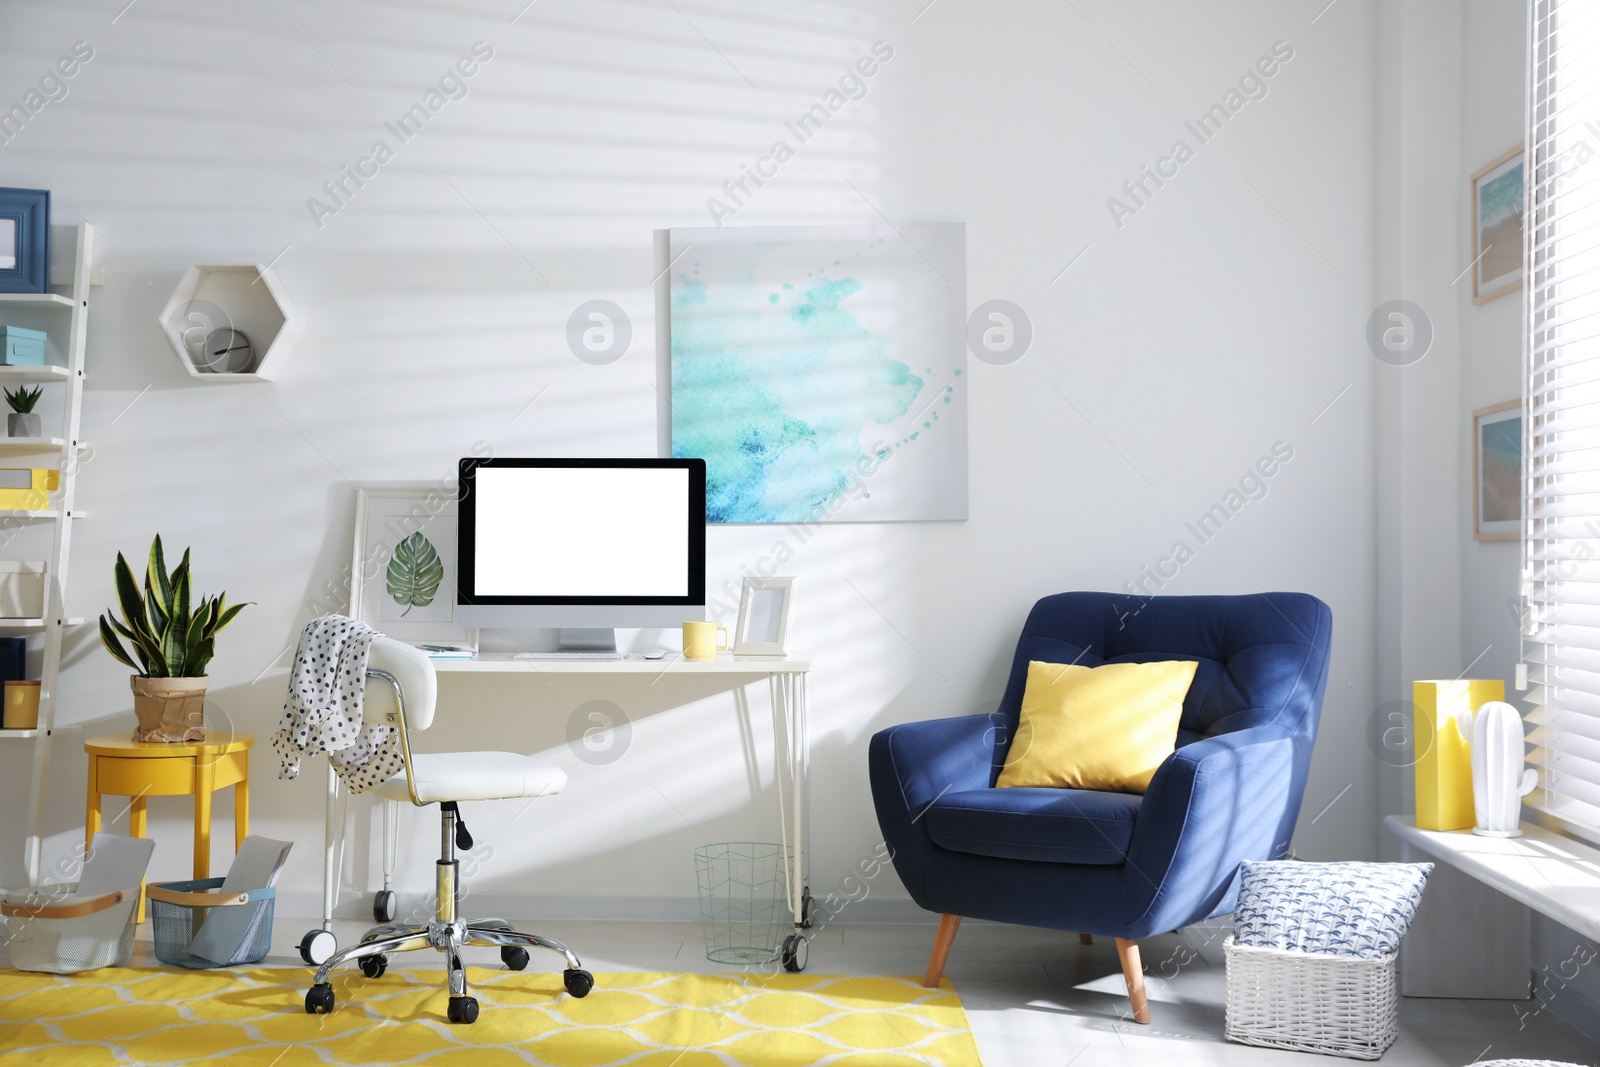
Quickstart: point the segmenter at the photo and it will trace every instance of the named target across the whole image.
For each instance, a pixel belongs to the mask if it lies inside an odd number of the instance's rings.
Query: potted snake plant
[[[99,617],[99,632],[106,651],[138,673],[130,679],[138,725],[133,737],[134,741],[179,742],[204,739],[203,706],[208,679],[205,671],[215,651],[214,635],[230,623],[247,604],[227,605],[225,593],[214,597],[193,597],[190,552],[186,547],[179,565],[168,574],[159,533],[152,542],[142,590],[125,558],[119,552],[114,570],[116,590],[122,616],[120,620],[109,611]]]

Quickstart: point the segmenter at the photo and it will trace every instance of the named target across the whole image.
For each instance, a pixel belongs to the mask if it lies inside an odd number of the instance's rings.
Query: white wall
[[[1410,717],[1411,679],[1458,676],[1466,663],[1460,659],[1459,531],[1456,524],[1461,488],[1453,474],[1459,435],[1454,383],[1459,373],[1459,341],[1450,279],[1458,274],[1457,201],[1439,191],[1453,189],[1458,179],[1462,7],[1454,0],[1380,4],[1379,20],[1376,272],[1377,303],[1403,298],[1419,309],[1414,327],[1433,331],[1427,352],[1406,351],[1377,366],[1377,611],[1378,719],[1371,737],[1394,737],[1393,724]],[[1375,744],[1379,814],[1409,810],[1412,778],[1407,752]],[[1385,839],[1379,848],[1392,853],[1395,843]]]
[[[193,548],[204,585],[256,602],[223,637],[213,673],[215,711],[266,742],[283,703],[286,646],[342,577],[358,480],[444,478],[478,440],[502,455],[648,455],[654,447],[650,230],[707,223],[706,202],[877,39],[896,49],[869,89],[737,216],[736,224],[964,220],[970,304],[1003,297],[1025,307],[1036,331],[1033,351],[1008,368],[972,362],[970,522],[828,527],[798,550],[794,646],[813,651],[815,889],[826,892],[878,841],[864,769],[867,738],[886,724],[992,707],[1021,619],[1037,596],[1068,589],[1118,589],[1154,562],[1278,440],[1295,457],[1163,591],[1181,594],[1304,589],[1333,606],[1333,671],[1296,850],[1313,859],[1374,853],[1377,778],[1366,738],[1376,692],[1375,361],[1362,336],[1375,292],[1376,13],[1370,0],[1322,4],[1024,4],[818,3],[783,9],[727,2],[534,5],[512,23],[517,2],[217,6],[180,0],[143,0],[112,23],[105,3],[8,3],[0,17],[0,100],[20,99],[45,65],[82,38],[96,57],[0,154],[3,184],[55,188],[58,217],[101,227],[107,282],[93,306],[84,434],[96,448],[78,491],[93,515],[78,535],[69,598],[89,616],[109,601],[113,553],[142,551],[152,533]],[[673,709],[648,692],[449,680],[440,746],[480,743],[544,752],[572,772],[569,791],[519,817],[516,803],[470,811],[474,834],[495,846],[474,887],[542,914],[692,914],[694,845],[775,834],[770,772],[749,775],[726,693]],[[209,387],[186,378],[156,331],[155,316],[187,263],[273,260],[309,325],[276,384]],[[316,227],[305,203],[479,39],[495,57],[340,213]],[[1254,100],[1119,229],[1106,201],[1159,157],[1277,41],[1295,53]],[[321,834],[318,781],[280,782],[257,750],[254,826],[297,843],[289,877],[301,915],[312,907]],[[63,717],[102,732],[131,727],[126,675],[86,630],[72,641]],[[608,695],[634,718],[633,746],[618,764],[594,769],[565,748],[566,718],[589,695]],[[562,330],[573,307],[602,296],[632,315],[636,341],[619,364],[591,367],[567,352]],[[52,788],[50,853],[69,849],[82,824],[83,758],[68,734]],[[779,530],[714,527],[709,538],[712,589],[770,550]],[[187,803],[154,801],[155,877],[187,875]],[[408,813],[402,887],[427,885],[428,815]],[[910,913],[887,876],[850,917]],[[23,756],[3,752],[7,777],[26,773]]]

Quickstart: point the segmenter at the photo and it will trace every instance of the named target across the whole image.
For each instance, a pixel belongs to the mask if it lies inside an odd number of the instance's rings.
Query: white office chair
[[[465,946],[499,947],[504,964],[515,971],[527,967],[529,946],[557,952],[565,958],[564,986],[572,996],[582,998],[593,988],[593,979],[570,949],[558,941],[516,931],[500,919],[467,922],[458,916],[458,863],[454,852],[473,847],[456,805],[464,801],[533,798],[559,793],[567,781],[564,770],[523,755],[506,752],[460,752],[412,755],[408,732],[428,729],[434,717],[437,690],[434,666],[421,650],[387,637],[377,637],[370,649],[364,709],[365,721],[398,725],[405,770],[371,791],[379,797],[420,806],[438,803],[441,810],[441,852],[436,875],[436,916],[425,924],[383,923],[370,929],[359,944],[334,954],[321,964],[304,1001],[307,1013],[324,1014],[333,1009],[336,997],[327,977],[339,964],[355,960],[367,978],[381,978],[387,967],[386,954],[431,947],[446,954],[450,1022],[472,1023],[478,1016],[478,1001],[468,994],[460,950]]]

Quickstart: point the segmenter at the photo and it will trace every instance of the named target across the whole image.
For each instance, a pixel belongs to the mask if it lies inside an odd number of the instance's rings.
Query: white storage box
[[[1375,1060],[1395,1041],[1398,1032],[1397,1015],[1396,952],[1377,959],[1241,946],[1230,936],[1224,944],[1227,984],[1225,1039],[1241,1043]]]
[[[135,914],[142,880],[155,842],[96,833],[78,882],[44,886],[5,895],[0,905],[8,930],[11,967],[21,970],[64,974],[126,963],[132,954],[135,934]]]
[[[20,561],[0,560],[0,618],[42,618],[44,614],[47,563],[43,561]]]

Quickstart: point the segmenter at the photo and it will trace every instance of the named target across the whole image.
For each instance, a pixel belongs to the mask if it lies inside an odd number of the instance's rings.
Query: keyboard
[[[540,660],[607,661],[623,660],[626,654],[619,652],[595,651],[535,651],[517,653],[512,658],[518,660]]]

